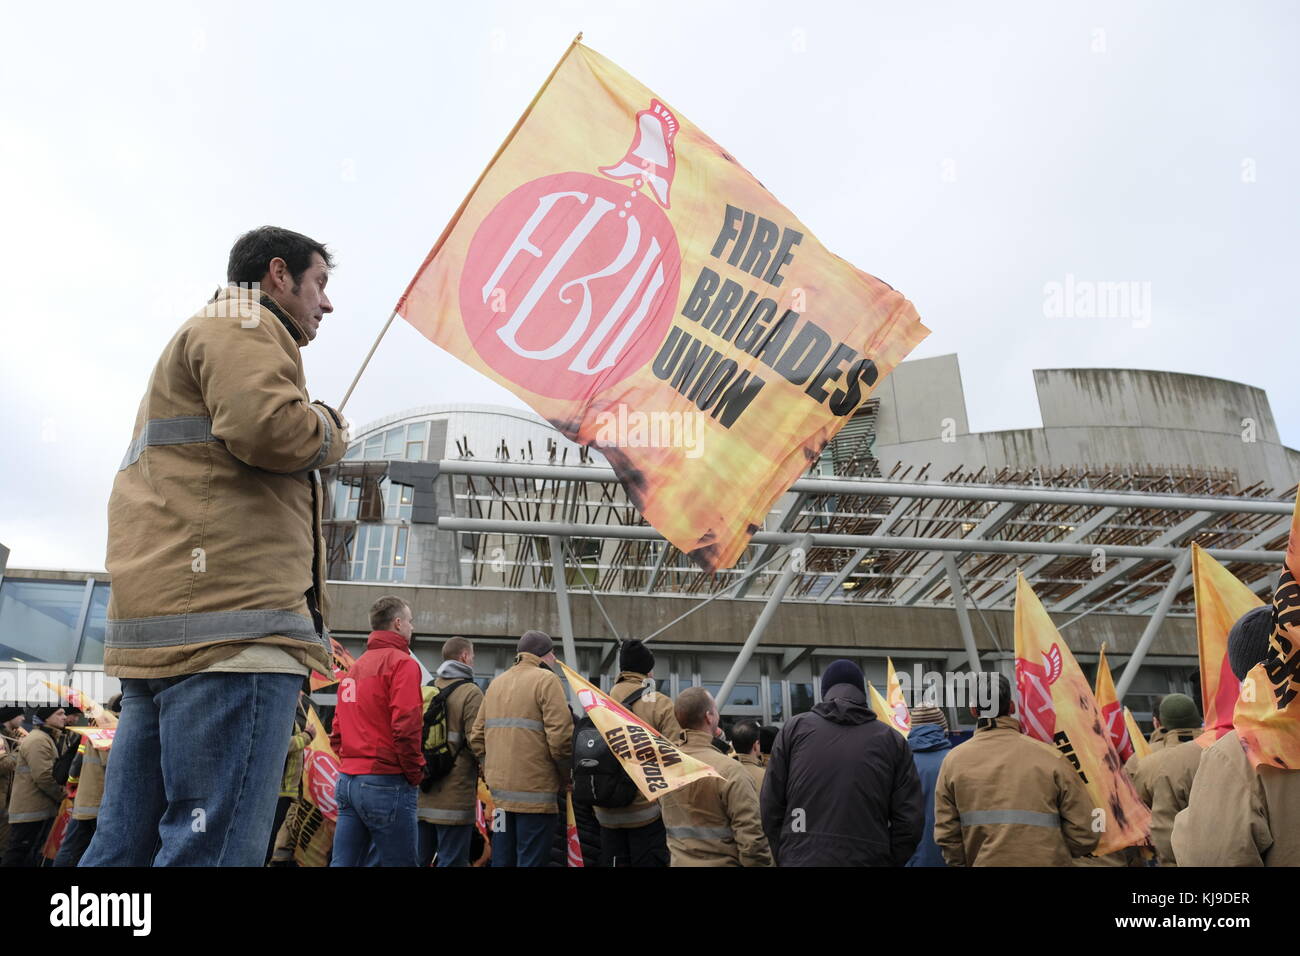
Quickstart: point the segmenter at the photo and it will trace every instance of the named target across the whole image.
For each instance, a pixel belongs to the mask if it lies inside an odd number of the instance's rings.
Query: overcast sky
[[[1213,375],[1266,388],[1285,444],[1300,445],[1294,282],[1300,250],[1296,107],[1300,6],[1293,3],[911,3],[723,2],[201,3],[152,4],[6,4],[0,53],[0,542],[11,547],[10,567],[103,568],[106,503],[151,366],[175,329],[222,282],[229,245],[240,232],[268,222],[300,230],[331,245],[339,262],[328,290],[336,309],[304,356],[312,396],[337,404],[384,318],[463,196],[574,35],[630,72],[732,153],[833,251],[907,294],[932,332],[913,357],[958,352],[973,431],[1039,426],[1032,368],[1133,367]],[[398,319],[345,412],[357,424],[412,405],[467,400],[522,406],[516,398],[446,355]],[[1150,316],[1049,318],[1044,287],[1065,280],[1149,283]]]

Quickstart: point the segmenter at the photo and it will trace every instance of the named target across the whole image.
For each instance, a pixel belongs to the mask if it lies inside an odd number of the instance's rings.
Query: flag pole
[[[342,413],[374,353],[387,332],[415,282],[439,251],[488,172],[508,146],[536,105],[541,96],[575,46],[582,40],[583,33],[579,32],[564,53],[474,183],[438,238],[380,331],[348,388],[337,410]]]

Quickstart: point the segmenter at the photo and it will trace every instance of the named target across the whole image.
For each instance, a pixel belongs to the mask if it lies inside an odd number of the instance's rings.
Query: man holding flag
[[[1231,730],[1202,753],[1187,807],[1175,816],[1170,848],[1179,866],[1300,866],[1300,772],[1262,764],[1253,767],[1238,729]],[[1228,654],[1232,672],[1238,681],[1244,681],[1255,666],[1269,658],[1269,639],[1274,630],[1274,608],[1266,605],[1251,610],[1236,622],[1228,637]],[[1270,689],[1262,686],[1251,689],[1254,694],[1267,695]]]

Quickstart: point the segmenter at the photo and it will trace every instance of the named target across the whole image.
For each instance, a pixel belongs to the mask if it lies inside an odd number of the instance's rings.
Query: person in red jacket
[[[370,612],[371,631],[366,649],[339,684],[338,700],[329,740],[342,765],[336,788],[338,811],[331,867],[360,866],[372,843],[378,851],[380,866],[417,866],[417,788],[423,773],[421,671],[410,651],[413,623],[410,609],[399,597],[387,596],[376,601]]]

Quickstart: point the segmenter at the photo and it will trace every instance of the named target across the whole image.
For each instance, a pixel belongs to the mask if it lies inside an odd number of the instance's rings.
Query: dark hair
[[[442,650],[442,657],[444,661],[448,661],[458,659],[463,652],[472,648],[472,642],[465,638],[460,636],[455,636],[448,639],[444,644]]]
[[[675,703],[674,712],[680,726],[684,729],[696,730],[702,728],[706,723],[706,719],[710,709],[710,694],[704,687],[688,687],[679,694]]]
[[[981,717],[988,716],[1002,717],[1009,714],[1014,701],[1014,695],[1010,681],[1007,676],[999,672],[980,672],[977,676],[980,690],[993,695],[997,710],[995,715],[980,714]],[[987,699],[985,694],[977,694],[978,699]]]
[[[275,258],[283,259],[293,279],[296,293],[302,276],[311,265],[313,253],[320,254],[328,269],[333,267],[333,259],[324,245],[300,233],[274,226],[265,226],[247,232],[238,238],[231,249],[227,270],[227,282],[234,284],[248,284],[260,282],[269,270],[270,261]]]
[[[370,622],[372,630],[386,630],[402,609],[408,608],[407,603],[398,597],[389,595],[380,598],[372,606],[370,613]]]
[[[764,725],[759,728],[760,742],[760,750],[763,754],[770,755],[779,732],[779,728],[774,725]]]
[[[760,726],[758,722],[752,719],[746,719],[736,723],[731,732],[731,743],[738,754],[749,754],[753,748],[754,744],[760,740]]]

